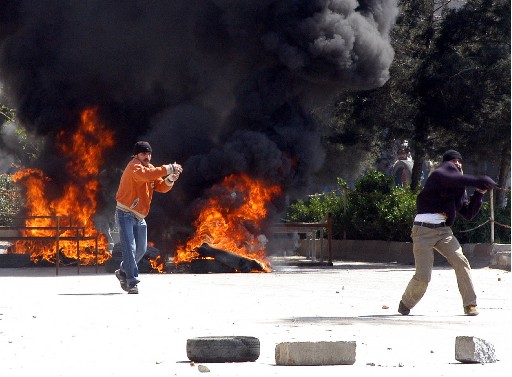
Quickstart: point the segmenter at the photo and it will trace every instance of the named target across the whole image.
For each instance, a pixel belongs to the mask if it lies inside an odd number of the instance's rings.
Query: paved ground
[[[294,376],[301,373],[320,376],[406,376],[419,375],[444,376],[474,375],[505,376],[512,370],[510,325],[511,311],[511,272],[497,269],[481,268],[473,270],[481,314],[476,317],[464,317],[453,271],[448,268],[436,268],[427,294],[409,316],[398,315],[396,309],[402,292],[413,273],[411,266],[341,262],[336,262],[334,267],[307,267],[278,266],[276,261],[272,274],[142,274],[139,295],[128,295],[122,292],[113,274],[95,273],[93,268],[83,268],[79,277],[74,268],[61,269],[58,277],[53,268],[0,269],[0,377],[49,375],[54,376],[197,376],[200,372],[197,364],[192,366],[186,356],[186,339],[203,336],[232,335],[256,336],[261,341],[261,353],[258,361],[245,363],[206,364],[212,376]],[[352,341],[357,341],[355,365],[302,367],[276,366],[274,352],[277,343],[299,341]],[[455,338],[460,335],[480,337],[494,344],[499,362],[490,364],[463,364],[455,361]]]

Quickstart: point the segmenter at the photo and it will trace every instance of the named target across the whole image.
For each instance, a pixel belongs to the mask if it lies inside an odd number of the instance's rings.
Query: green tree
[[[12,109],[3,104],[0,104],[0,124],[3,124],[8,121],[11,122],[15,122],[16,116],[14,109]]]
[[[42,139],[31,137],[23,126],[17,122],[16,114],[16,110],[12,108],[4,102],[6,102],[2,95],[0,90],[0,129],[7,127],[11,128],[16,136],[16,141],[10,145],[5,145],[0,138],[0,147],[7,148],[9,152],[17,161],[17,163],[25,166],[29,166],[33,160],[37,158],[42,145]]]
[[[5,174],[0,174],[0,225],[3,226],[8,225],[12,225],[12,217],[18,215],[22,207],[22,199],[20,191],[16,184],[12,180],[12,176]]]
[[[510,153],[511,147],[510,136],[510,71],[510,0],[471,0],[459,10],[449,12],[444,21],[436,42],[435,53],[430,56],[425,65],[429,67],[428,77],[434,78],[427,92],[428,102],[438,111],[431,113],[431,118],[438,127],[442,128],[450,143],[468,155],[475,154],[499,166],[498,184],[503,187],[510,176]],[[504,206],[504,191],[497,191],[497,202]]]
[[[409,0],[400,2],[400,13],[395,26],[391,32],[392,44],[395,50],[395,58],[390,70],[390,80],[382,87],[371,91],[342,94],[337,104],[337,115],[338,121],[330,140],[334,142],[347,143],[356,143],[364,140],[369,148],[386,148],[396,140],[410,140],[415,158],[412,186],[414,190],[419,184],[423,162],[428,154],[434,149],[432,142],[439,138],[433,137],[435,130],[424,113],[420,79],[424,63],[431,52],[433,40],[441,18],[442,10],[450,1],[432,0]]]
[[[413,190],[419,187],[422,167],[426,159],[436,158],[449,147],[458,149],[479,158],[493,161],[492,156],[498,149],[501,159],[500,184],[506,181],[506,174],[510,169],[510,46],[510,1],[471,0],[464,7],[450,10],[449,1],[423,0],[400,1],[400,14],[391,35],[395,54],[390,80],[382,87],[371,91],[342,94],[337,103],[337,119],[330,140],[334,142],[355,144],[364,141],[369,148],[379,148],[396,139],[409,140],[414,159],[411,186]],[[471,72],[478,67],[480,74],[472,76]]]

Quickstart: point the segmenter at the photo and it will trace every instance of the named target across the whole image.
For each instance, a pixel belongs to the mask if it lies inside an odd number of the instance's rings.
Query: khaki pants
[[[430,282],[434,259],[434,249],[444,256],[454,269],[458,285],[459,291],[462,297],[463,306],[472,305],[476,305],[476,296],[472,282],[471,275],[471,268],[467,259],[462,253],[462,249],[458,241],[454,236],[450,227],[442,227],[434,229],[414,225],[412,229],[413,250],[416,270],[414,275],[410,281],[402,297],[402,301],[407,308],[412,309],[421,299],[425,293]]]

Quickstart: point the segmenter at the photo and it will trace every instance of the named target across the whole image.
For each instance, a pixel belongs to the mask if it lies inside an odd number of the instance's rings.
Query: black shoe
[[[119,269],[115,271],[115,275],[119,281],[122,289],[125,291],[128,291],[126,276],[126,274],[122,271]]]
[[[128,291],[127,289],[128,294],[138,294],[139,292],[138,293],[138,288],[136,284],[128,288]]]
[[[400,301],[398,309],[398,312],[403,315],[408,315],[410,313],[410,309],[406,307],[404,303],[401,301]]]

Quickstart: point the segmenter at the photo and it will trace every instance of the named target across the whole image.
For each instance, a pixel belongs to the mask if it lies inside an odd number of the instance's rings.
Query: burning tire
[[[210,362],[214,363],[233,362],[245,362],[257,360],[260,354],[260,343],[258,338],[243,336],[215,336],[213,337],[203,337],[188,339],[186,349],[189,360],[196,362]]]

